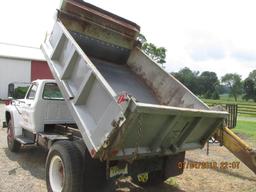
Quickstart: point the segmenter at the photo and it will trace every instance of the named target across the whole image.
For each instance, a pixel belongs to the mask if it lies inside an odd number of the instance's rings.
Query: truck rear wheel
[[[79,141],[75,141],[74,143],[79,150],[83,157],[83,182],[82,191],[103,191],[103,189],[106,185],[107,184],[106,175],[106,162],[101,161],[97,159],[93,159],[90,154],[86,147],[85,143],[81,140]],[[81,168],[82,170],[82,165]]]
[[[11,120],[8,121],[7,135],[7,139],[8,149],[12,152],[18,152],[20,149],[21,145],[16,139],[15,141],[14,133],[14,129],[13,124]]]
[[[80,191],[81,187],[82,175],[82,168],[81,170],[82,162],[82,157],[79,150],[77,148],[72,142],[68,141],[58,141],[51,147],[47,157],[46,164],[46,182],[48,191],[53,192],[76,192]]]

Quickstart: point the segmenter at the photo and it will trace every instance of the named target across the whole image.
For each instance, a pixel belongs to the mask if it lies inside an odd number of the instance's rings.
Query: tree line
[[[253,70],[246,79],[242,80],[241,75],[234,73],[228,73],[222,76],[219,80],[216,73],[209,71],[205,71],[201,73],[197,71],[193,71],[186,67],[178,71],[178,72],[170,73],[181,82],[195,94],[200,96],[206,99],[220,99],[220,94],[227,93],[234,98],[236,102],[238,98],[241,94],[243,99],[247,101],[251,99],[256,102],[256,70]]]
[[[252,100],[256,103],[256,70],[253,70],[246,79],[242,80],[241,75],[234,73],[228,73],[222,76],[219,80],[216,73],[209,71],[205,71],[201,73],[198,71],[193,71],[186,67],[177,72],[171,73],[174,76],[195,94],[200,96],[206,99],[216,99],[214,100],[220,99],[220,94],[228,93],[229,95],[234,97],[236,102],[238,98],[241,94],[243,99],[247,101]],[[166,63],[166,55],[167,49],[163,47],[158,47],[154,44],[148,42],[146,38],[143,34],[139,34],[137,39],[140,44],[141,49],[150,57],[157,63],[164,68],[164,64]]]

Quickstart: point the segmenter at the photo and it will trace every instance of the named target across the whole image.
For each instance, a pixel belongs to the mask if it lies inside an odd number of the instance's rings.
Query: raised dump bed
[[[50,68],[64,96],[72,115],[80,130],[88,149],[93,157],[104,159],[118,159],[136,156],[137,157],[174,154],[187,150],[203,147],[207,140],[227,116],[227,112],[212,111],[183,85],[143,53],[137,45],[136,39],[140,29],[138,25],[84,2],[83,1],[64,1],[58,15],[58,19],[51,34],[42,45],[42,49],[47,59]]]

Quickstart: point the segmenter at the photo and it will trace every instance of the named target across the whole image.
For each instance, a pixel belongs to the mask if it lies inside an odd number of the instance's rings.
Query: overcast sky
[[[146,37],[148,41],[160,46],[167,48],[167,58],[166,69],[169,71],[176,71],[186,66],[193,70],[206,71],[213,71],[217,73],[219,77],[226,73],[237,73],[242,74],[243,78],[247,77],[250,71],[256,69],[256,27],[255,23],[256,13],[255,9],[256,5],[256,1],[242,0],[159,0],[155,1],[151,0],[131,0],[127,1],[119,0],[88,0],[88,2],[133,21],[141,26],[141,31]],[[60,0],[14,0],[10,1],[0,1],[0,21],[1,25],[0,36],[0,42],[11,43],[35,47],[39,47],[44,38],[47,30],[50,30],[54,22],[56,10],[60,4]]]

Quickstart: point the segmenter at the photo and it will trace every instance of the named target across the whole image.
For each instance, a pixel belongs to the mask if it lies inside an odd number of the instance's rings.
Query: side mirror
[[[11,97],[13,98],[15,93],[14,91],[15,91],[14,87],[14,83],[10,83],[8,86],[8,98]]]
[[[7,128],[7,123],[4,121],[2,125],[2,128]]]

